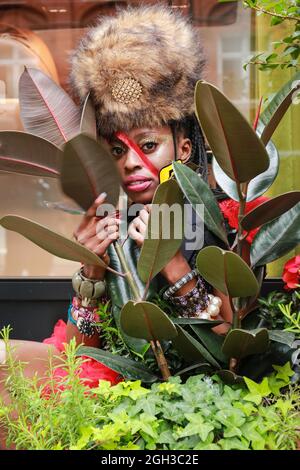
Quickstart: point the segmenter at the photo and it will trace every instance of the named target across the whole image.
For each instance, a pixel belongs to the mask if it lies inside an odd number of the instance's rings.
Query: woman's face
[[[159,183],[159,176],[154,174],[146,165],[137,153],[116,137],[109,142],[111,152],[114,157],[120,173],[123,188],[132,202],[137,203],[146,204],[151,203],[155,191]],[[146,156],[154,167],[159,171],[174,160],[174,146],[172,132],[169,126],[165,126],[154,128],[134,128],[126,135]],[[184,162],[188,161],[191,151],[191,141],[180,134],[177,138],[178,157]]]

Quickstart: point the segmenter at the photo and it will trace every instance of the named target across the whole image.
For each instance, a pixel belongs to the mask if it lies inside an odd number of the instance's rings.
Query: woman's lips
[[[128,182],[126,185],[127,190],[129,191],[138,192],[143,191],[149,188],[152,183],[152,180],[142,180],[140,181],[136,181]]]

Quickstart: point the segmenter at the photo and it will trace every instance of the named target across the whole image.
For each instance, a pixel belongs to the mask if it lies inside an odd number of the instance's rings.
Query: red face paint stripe
[[[148,158],[142,151],[135,142],[128,138],[128,137],[125,133],[119,132],[115,132],[115,136],[129,148],[135,152],[141,159],[145,165],[151,172],[153,174],[157,177],[158,177],[159,173],[159,171],[151,162]]]

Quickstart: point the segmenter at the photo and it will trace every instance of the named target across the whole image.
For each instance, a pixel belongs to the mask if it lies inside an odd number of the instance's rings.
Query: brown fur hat
[[[167,124],[171,121],[177,121],[194,112],[194,87],[197,80],[201,79],[204,63],[200,41],[197,30],[184,17],[167,7],[160,5],[152,6],[130,7],[120,11],[116,17],[106,17],[97,25],[89,30],[72,56],[71,85],[82,101],[90,91],[96,109],[97,123],[100,134],[107,136],[118,130],[127,131],[136,127],[154,127]]]

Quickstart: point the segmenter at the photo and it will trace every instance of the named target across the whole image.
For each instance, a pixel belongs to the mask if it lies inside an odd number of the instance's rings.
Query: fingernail
[[[106,192],[103,192],[97,197],[96,202],[102,201],[101,200],[106,198],[107,194]]]

